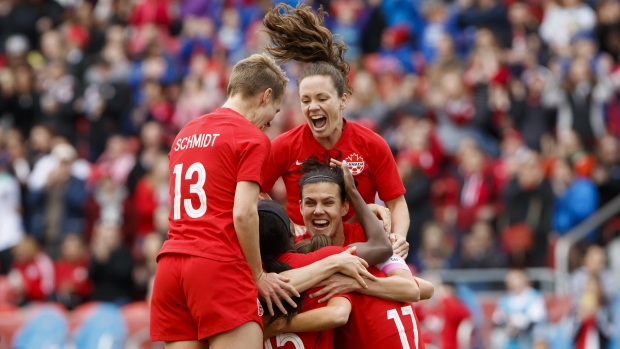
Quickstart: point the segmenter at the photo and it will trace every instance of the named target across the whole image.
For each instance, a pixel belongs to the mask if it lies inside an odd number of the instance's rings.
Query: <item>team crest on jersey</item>
[[[347,166],[351,172],[354,176],[359,174],[364,170],[365,162],[364,164],[364,159],[356,153],[353,153],[344,160],[347,162]]]
[[[257,297],[257,304],[258,312],[258,316],[262,317],[264,313],[264,309],[260,302],[260,301]]]

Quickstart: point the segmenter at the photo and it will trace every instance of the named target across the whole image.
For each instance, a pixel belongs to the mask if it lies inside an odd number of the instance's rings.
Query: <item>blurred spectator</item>
[[[129,144],[125,137],[118,135],[113,135],[107,140],[106,149],[96,162],[93,171],[92,181],[95,181],[106,176],[110,176],[117,185],[125,186],[130,172],[134,166],[136,161],[134,155],[128,151]]]
[[[14,68],[11,75],[12,83],[3,82],[3,89],[10,89],[7,95],[2,97],[6,101],[0,104],[0,113],[11,119],[10,123],[20,131],[22,135],[29,135],[32,128],[35,122],[41,120],[40,97],[39,93],[35,89],[35,85],[32,69],[27,65],[23,64]]]
[[[55,293],[55,300],[69,309],[72,309],[88,300],[92,291],[93,285],[89,278],[87,252],[83,241],[80,236],[73,234],[69,234],[64,239],[61,248],[61,254],[59,259],[54,263],[55,269],[56,284]]]
[[[532,347],[535,339],[540,336],[539,332],[543,324],[546,320],[546,310],[544,300],[541,294],[533,289],[529,284],[528,278],[524,271],[513,269],[506,276],[506,285],[508,293],[499,300],[493,316],[493,322],[496,327],[493,337],[493,348],[515,349]]]
[[[471,231],[464,239],[460,255],[459,268],[472,268],[476,269],[485,268],[501,268],[507,266],[507,260],[496,242],[495,235],[490,224],[483,222],[477,222],[472,227]]]
[[[438,334],[439,342],[426,340],[425,343],[438,343],[437,347],[442,349],[459,348],[458,334],[460,325],[465,321],[471,318],[470,312],[465,304],[457,297],[454,285],[446,283],[441,283],[431,300],[420,303],[416,310],[422,327],[429,330],[421,332],[425,334],[429,332]]]
[[[458,191],[454,197],[456,200],[452,209],[456,211],[455,222],[456,226],[461,232],[465,232],[469,230],[474,222],[478,220],[489,221],[494,218],[496,214],[496,210],[494,206],[495,193],[494,192],[493,179],[489,174],[486,167],[486,160],[483,154],[469,140],[462,143],[458,158],[458,167],[455,173],[455,178],[458,183]]]
[[[57,60],[53,60],[46,65],[42,80],[42,93],[40,99],[40,104],[43,117],[43,120],[53,128],[54,132],[72,141],[76,140],[75,127],[75,123],[77,115],[74,106],[74,102],[78,96],[77,83],[76,78],[66,71],[66,65],[63,61]]]
[[[133,284],[132,275],[134,264],[130,249],[123,244],[120,228],[118,225],[100,222],[95,227],[94,235],[91,241],[91,258],[88,271],[90,277],[94,284],[94,288],[92,296],[92,300],[110,302],[120,305],[128,304],[132,300]]]
[[[145,235],[151,232],[155,229],[154,222],[154,216],[156,208],[161,206],[168,207],[169,203],[169,185],[170,179],[168,158],[166,154],[160,154],[155,157],[151,170],[137,184],[133,199],[137,221],[136,234],[139,243],[143,239]]]
[[[602,51],[608,53],[614,57],[618,57],[620,53],[620,3],[612,0],[604,0],[602,1],[597,1],[597,5],[596,9],[597,15],[597,23],[595,29],[598,42]]]
[[[405,153],[397,156],[397,164],[399,172],[406,190],[404,196],[408,206],[410,221],[409,229],[407,235],[407,240],[410,245],[409,250],[411,255],[415,254],[420,246],[422,227],[433,219],[433,210],[430,201],[431,180],[422,170],[420,164],[420,158],[410,153]]]
[[[615,325],[611,308],[611,304],[605,295],[600,276],[591,273],[584,281],[583,290],[581,297],[577,298],[577,306],[569,320],[571,337],[575,345],[575,349],[587,349],[608,348],[609,343],[615,334]]]
[[[598,188],[599,198],[599,206],[603,206],[615,197],[620,194],[620,151],[617,137],[607,135],[599,140],[597,150],[598,164],[592,174],[592,179]]]
[[[515,127],[523,135],[525,142],[529,148],[538,151],[542,150],[540,142],[542,136],[546,134],[551,134],[555,123],[553,110],[551,110],[542,104],[542,94],[548,72],[541,67],[524,74],[523,81],[513,80],[510,84],[510,89],[512,96],[509,113]]]
[[[554,194],[550,183],[545,177],[538,156],[532,152],[528,152],[520,159],[515,159],[516,171],[504,189],[503,198],[506,203],[504,213],[500,219],[500,224],[504,247],[510,255],[513,265],[520,265],[543,266],[547,262],[546,258],[548,242],[548,235],[551,230],[551,222]],[[521,237],[517,236],[520,232],[526,235]]]
[[[378,52],[380,49],[383,32],[387,26],[386,17],[380,7],[383,1],[377,0],[369,0],[364,17],[364,24],[362,25],[360,41],[361,45],[361,49],[364,54],[370,54]]]
[[[569,44],[572,36],[581,31],[588,31],[593,30],[596,22],[596,16],[592,8],[590,7],[581,0],[558,0],[549,2],[545,11],[545,15],[540,27],[540,34],[543,39],[552,49],[561,54],[566,52],[566,48]]]
[[[511,43],[511,33],[505,6],[500,0],[462,0],[457,2],[461,8],[460,12],[457,18],[458,26],[465,28],[471,26],[478,28],[485,28],[493,32],[497,36],[498,40],[502,47],[510,47]]]
[[[422,228],[421,239],[421,245],[418,253],[413,253],[407,258],[415,267],[418,273],[426,271],[430,271],[440,269],[449,268],[452,263],[451,259],[452,255],[452,241],[450,241],[448,234],[440,225],[435,222],[429,222]]]
[[[149,295],[157,266],[157,262],[156,258],[163,244],[163,239],[161,235],[156,233],[150,233],[144,237],[140,252],[141,258],[140,262],[137,263],[134,269],[133,277],[136,289],[141,296]]]
[[[580,138],[586,144],[592,144],[594,138],[605,134],[605,124],[603,112],[603,104],[609,101],[613,95],[614,91],[611,79],[605,75],[599,76],[597,80],[590,67],[590,63],[582,58],[576,58],[571,62],[565,82],[562,86],[557,76],[549,78],[542,95],[543,106],[558,108],[557,125],[558,130],[571,129],[576,131]],[[567,2],[579,0],[564,0]]]
[[[598,203],[598,193],[592,181],[586,178],[576,177],[566,161],[562,160],[558,160],[553,169],[552,187],[555,195],[555,205],[553,217],[553,226],[555,231],[561,235],[567,232],[592,214],[596,210]],[[590,233],[590,240],[595,237]]]
[[[43,252],[35,240],[31,236],[27,236],[13,248],[13,254],[14,260],[8,276],[10,285],[14,295],[16,303],[22,305],[32,301],[45,301],[51,296],[54,290],[55,281],[54,268],[53,262],[48,255]]]
[[[580,300],[583,295],[584,289],[591,275],[600,278],[600,284],[605,299],[609,302],[613,302],[616,297],[616,287],[612,273],[607,267],[607,260],[605,250],[599,246],[595,245],[591,245],[587,250],[583,260],[583,265],[572,273],[571,278],[571,293],[574,299]]]
[[[89,131],[88,136],[90,148],[89,151],[89,160],[94,163],[104,151],[106,142],[107,135],[119,132],[119,127],[122,120],[129,118],[129,114],[131,110],[131,91],[127,85],[113,80],[111,64],[104,59],[100,59],[97,63],[92,66],[85,79],[87,84],[81,101],[81,108],[89,122]]]
[[[131,196],[134,192],[138,181],[152,168],[155,158],[161,153],[167,153],[168,151],[167,147],[164,143],[163,127],[155,121],[150,121],[143,124],[140,133],[140,148],[133,167],[127,178],[127,187]]]
[[[176,104],[174,115],[172,116],[174,125],[177,129],[181,129],[186,124],[190,121],[200,116],[205,114],[214,107],[209,100],[205,98],[205,92],[202,86],[203,83],[198,75],[188,75],[183,82],[183,91]]]
[[[32,215],[30,231],[37,239],[43,242],[46,250],[53,258],[58,256],[61,242],[66,234],[71,233],[82,234],[84,227],[83,206],[87,195],[85,182],[72,174],[72,166],[77,157],[76,150],[69,144],[62,143],[55,146],[50,154],[57,163],[57,167],[49,172],[46,184],[40,190],[30,189],[28,201]]]
[[[21,204],[21,195],[19,182],[8,172],[10,164],[9,154],[5,152],[0,152],[0,275],[6,274],[11,266],[12,259],[11,248],[18,244],[24,238],[24,229],[22,225],[22,218],[20,210]]]
[[[376,84],[371,74],[366,71],[361,71],[356,73],[353,86],[355,93],[351,98],[345,110],[345,117],[349,120],[361,122],[364,121],[370,122],[374,129],[383,124],[385,118],[387,113],[386,106],[382,101],[376,89]]]

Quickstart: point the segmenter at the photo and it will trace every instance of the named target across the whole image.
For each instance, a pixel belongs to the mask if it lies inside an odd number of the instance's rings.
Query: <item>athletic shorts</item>
[[[164,254],[159,260],[152,293],[150,323],[150,337],[152,341],[171,341],[204,340],[214,335],[232,330],[253,320],[263,327],[262,321],[263,309],[258,301],[258,291],[253,279],[250,268],[245,260],[222,262],[190,255],[178,254]]]

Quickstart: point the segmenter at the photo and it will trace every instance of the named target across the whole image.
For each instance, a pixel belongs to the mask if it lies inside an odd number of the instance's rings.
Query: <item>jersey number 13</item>
[[[183,206],[188,216],[192,218],[200,218],[207,212],[207,198],[204,190],[204,186],[206,179],[206,171],[203,165],[199,161],[191,164],[185,173],[184,180],[190,180],[194,177],[194,173],[198,174],[196,181],[189,186],[190,194],[195,194],[199,197],[200,204],[197,208],[193,207],[191,199],[183,199]],[[183,172],[183,164],[178,164],[174,166],[173,175],[174,173],[174,180],[173,215],[173,219],[177,220],[181,218],[181,183]]]

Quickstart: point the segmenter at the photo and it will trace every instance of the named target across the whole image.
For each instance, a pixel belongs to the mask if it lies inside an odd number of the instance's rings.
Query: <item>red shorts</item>
[[[152,341],[169,341],[206,340],[208,337],[234,329],[253,320],[263,327],[261,316],[263,311],[258,302],[258,290],[253,280],[250,268],[245,260],[222,262],[190,255],[176,254],[164,254],[159,260],[152,293],[150,323],[150,337]]]

